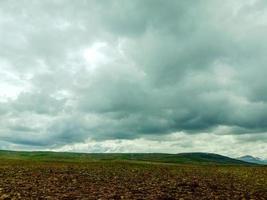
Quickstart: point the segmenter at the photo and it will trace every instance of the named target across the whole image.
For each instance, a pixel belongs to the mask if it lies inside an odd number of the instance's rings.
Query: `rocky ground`
[[[227,166],[206,166],[184,165],[147,164],[143,163],[113,162],[70,163],[18,161],[0,161],[0,200],[17,199],[103,199],[149,199],[153,200],[192,199],[241,199],[267,200],[267,167],[249,167]]]

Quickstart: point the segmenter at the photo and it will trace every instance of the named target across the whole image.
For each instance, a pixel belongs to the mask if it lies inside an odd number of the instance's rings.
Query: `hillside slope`
[[[251,155],[247,155],[245,156],[244,156],[237,158],[239,160],[251,163],[254,163],[263,165],[267,165],[267,160],[264,160],[257,157],[249,156]]]
[[[104,161],[122,161],[120,160],[129,161],[137,161],[154,162],[169,163],[192,164],[215,164],[238,165],[251,165],[251,163],[239,160],[216,154],[208,153],[187,153],[173,154],[151,153],[80,153],[58,152],[35,152],[13,151],[8,151],[0,150],[0,159],[9,159],[24,160],[47,161],[56,161],[79,162]]]

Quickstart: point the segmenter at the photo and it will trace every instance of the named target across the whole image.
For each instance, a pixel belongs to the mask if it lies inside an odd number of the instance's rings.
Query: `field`
[[[46,161],[23,159],[13,159],[1,158],[0,165],[0,199],[88,199],[151,199],[155,200],[188,199],[242,199],[267,200],[267,166],[257,166],[198,164],[171,164],[140,161],[118,160],[111,160],[107,161],[103,160],[80,162],[82,161]]]

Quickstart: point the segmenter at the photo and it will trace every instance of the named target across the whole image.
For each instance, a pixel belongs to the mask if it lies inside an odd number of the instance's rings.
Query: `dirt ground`
[[[0,161],[0,200],[17,199],[87,199],[99,199],[103,200],[108,199],[127,199],[131,200],[138,199],[154,200],[191,199],[238,199],[243,200],[247,199],[262,200],[267,200],[267,167],[254,167],[220,166],[173,165],[120,162],[102,162],[80,163],[35,162],[15,161]]]

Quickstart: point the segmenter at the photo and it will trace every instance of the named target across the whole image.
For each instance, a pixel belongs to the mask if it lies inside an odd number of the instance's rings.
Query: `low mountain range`
[[[42,152],[35,151],[31,152],[19,151],[8,151],[0,150],[0,160],[8,160],[12,159],[21,160],[49,161],[80,162],[105,161],[118,161],[151,162],[169,163],[184,164],[204,164],[227,165],[250,165],[263,164],[258,162],[251,162],[251,160],[246,160],[236,159],[224,156],[218,154],[208,153],[182,153],[176,154],[154,153],[82,153],[60,152],[52,152],[40,151]]]
[[[249,155],[244,155],[246,156],[239,157],[236,159],[243,161],[251,163],[262,164],[267,165],[267,160],[266,160],[256,157]]]

